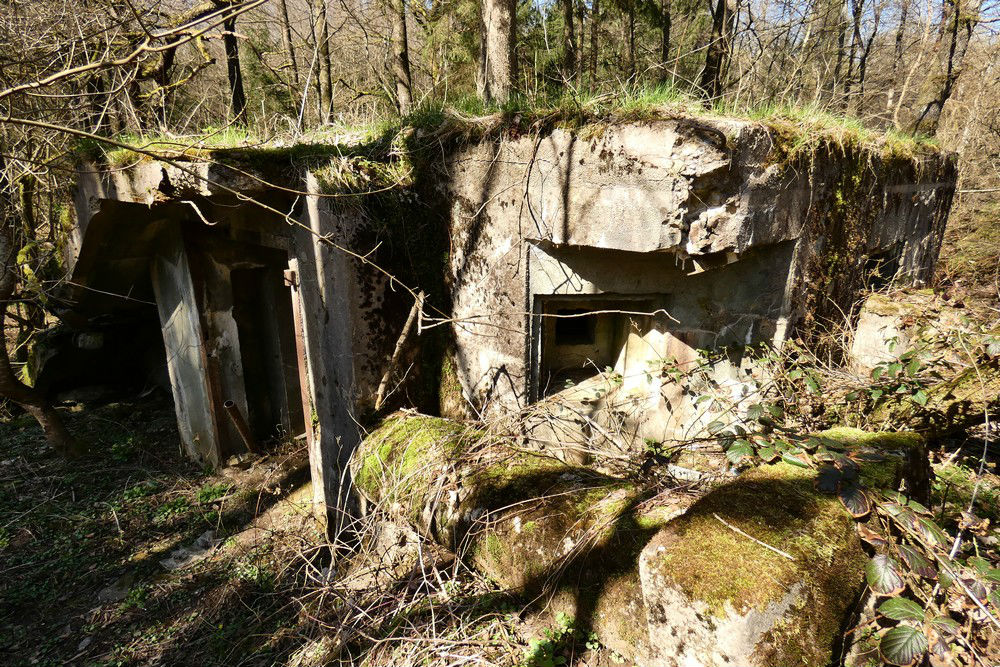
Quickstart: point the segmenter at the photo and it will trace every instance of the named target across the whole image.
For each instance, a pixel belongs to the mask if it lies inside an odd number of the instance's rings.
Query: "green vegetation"
[[[799,154],[823,144],[866,149],[889,159],[910,159],[939,150],[934,138],[907,135],[894,130],[880,131],[865,126],[859,119],[834,114],[820,108],[770,104],[738,105],[720,102],[707,108],[700,99],[669,85],[641,87],[628,86],[611,93],[587,93],[515,98],[503,105],[487,104],[475,96],[460,98],[447,104],[425,103],[404,118],[354,126],[335,125],[293,137],[258,135],[239,127],[206,128],[202,134],[180,136],[166,135],[125,135],[115,140],[132,148],[100,145],[91,140],[81,141],[74,152],[78,157],[100,161],[117,169],[161,155],[169,159],[206,160],[273,168],[275,161],[302,166],[328,166],[318,174],[324,192],[363,192],[393,184],[404,185],[409,182],[408,161],[396,159],[415,147],[409,138],[401,144],[396,140],[412,130],[432,134],[437,140],[442,134],[472,140],[502,132],[549,131],[556,128],[579,129],[590,126],[591,133],[611,124],[687,118],[712,120],[731,119],[762,122],[780,139],[785,155]]]

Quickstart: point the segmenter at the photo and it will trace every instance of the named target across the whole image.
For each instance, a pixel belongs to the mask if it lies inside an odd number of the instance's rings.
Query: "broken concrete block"
[[[360,445],[354,463],[355,482],[364,495],[409,522],[506,589],[534,595],[547,592],[548,610],[565,612],[617,653],[644,665],[747,665],[828,664],[842,621],[864,587],[864,556],[852,517],[835,497],[816,490],[816,470],[782,463],[762,466],[702,493],[648,488],[637,481],[613,477],[516,447],[513,442],[446,419],[403,413],[392,416]],[[872,433],[841,427],[817,434],[829,448],[850,453],[859,466],[862,482],[870,488],[905,488],[917,495],[928,479],[923,437],[909,433]]]
[[[648,665],[819,665],[828,664],[843,621],[863,587],[863,570],[866,560],[851,517],[834,497],[820,495],[813,487],[814,471],[781,463],[756,469],[706,495],[654,537],[643,550],[639,559],[639,571],[646,611],[651,652]]]

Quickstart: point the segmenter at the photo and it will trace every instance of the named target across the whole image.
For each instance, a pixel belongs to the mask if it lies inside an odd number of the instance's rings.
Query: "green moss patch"
[[[826,664],[841,623],[862,584],[865,558],[852,519],[834,497],[820,495],[813,489],[814,471],[782,463],[760,467],[709,493],[666,529],[661,538],[666,550],[656,566],[660,574],[694,601],[704,603],[712,614],[725,618],[732,612],[743,614],[786,602],[790,592],[797,591],[791,613],[799,620],[794,624],[777,623],[758,644],[758,651],[768,657],[760,664]],[[760,544],[762,542],[787,553],[791,560]]]

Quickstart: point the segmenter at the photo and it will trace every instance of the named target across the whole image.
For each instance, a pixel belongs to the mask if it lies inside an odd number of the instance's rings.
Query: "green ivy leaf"
[[[818,382],[812,375],[806,377],[805,383],[808,389],[812,394],[816,395],[820,394],[820,386]]]
[[[881,398],[884,393],[883,389],[874,389],[870,391],[870,396],[873,401],[877,401]]]
[[[922,658],[928,647],[928,642],[923,632],[913,627],[905,625],[899,625],[886,632],[880,641],[879,650],[884,660],[890,664],[905,667],[916,664]]]
[[[764,412],[764,408],[758,403],[749,406],[747,413],[747,418],[750,420],[758,420],[762,416]]]
[[[871,377],[873,381],[878,381],[880,377],[884,374],[886,369],[884,365],[878,365],[872,369],[871,373]]]
[[[871,510],[871,505],[867,496],[856,484],[850,483],[845,483],[840,486],[838,497],[841,502],[854,518],[861,518],[869,514]]]
[[[917,357],[913,357],[909,362],[906,367],[906,372],[909,377],[915,377],[921,368],[922,365],[920,359]]]
[[[880,554],[871,559],[866,566],[866,580],[871,589],[879,595],[886,596],[896,595],[902,592],[906,586],[899,572],[899,564],[893,559],[885,555]]]
[[[906,598],[898,597],[885,600],[878,608],[878,612],[882,615],[888,618],[899,621],[909,620],[920,621],[924,621],[924,609],[918,604],[912,600]]]
[[[886,370],[887,374],[890,378],[896,378],[903,368],[902,364],[898,362],[894,362],[888,365]]]
[[[924,392],[922,389],[915,392],[911,397],[913,401],[921,406],[926,406],[929,398],[925,391]]]

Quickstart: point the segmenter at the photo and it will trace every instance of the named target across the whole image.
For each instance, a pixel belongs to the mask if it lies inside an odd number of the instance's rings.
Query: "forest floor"
[[[504,596],[460,566],[444,565],[428,577],[398,577],[374,594],[357,596],[358,608],[373,619],[369,636],[339,637],[325,597],[336,600],[340,594],[322,580],[323,540],[309,514],[308,470],[304,446],[287,443],[269,456],[209,473],[186,460],[179,451],[172,406],[163,396],[66,412],[71,427],[91,443],[92,455],[77,461],[66,462],[46,447],[38,427],[23,418],[0,424],[0,564],[0,665],[110,665],[308,665],[340,660],[345,664],[405,664],[610,665],[616,657],[600,647],[598,638],[577,633],[567,617],[546,629],[526,621],[519,601]],[[968,504],[977,483],[976,514],[1000,524],[1000,447],[988,446],[983,475],[979,475],[984,433],[978,431],[943,443],[933,454],[936,473],[931,507],[944,525],[951,523]]]
[[[575,631],[567,618],[550,630],[524,623],[519,604],[458,563],[423,573],[400,573],[422,547],[414,534],[391,567],[354,557],[329,570],[330,551],[312,515],[305,444],[286,442],[267,456],[208,472],[185,458],[180,451],[173,406],[166,395],[95,406],[65,408],[69,428],[91,445],[88,457],[66,462],[47,447],[38,425],[25,416],[0,424],[0,664],[9,667],[72,665],[82,667],[141,665],[254,666],[344,664],[507,664],[552,665],[558,654],[569,656],[575,666],[589,663],[580,657],[603,655],[593,639]],[[348,596],[354,617],[350,637],[340,630]],[[373,531],[395,541],[397,528]]]
[[[0,605],[0,665],[204,665],[271,664],[296,641],[286,630],[296,625],[298,609],[292,588],[279,584],[305,562],[295,556],[304,545],[317,543],[318,534],[304,521],[283,521],[284,530],[245,532],[281,500],[286,509],[296,505],[288,500],[308,477],[305,447],[286,446],[250,467],[227,467],[212,475],[181,456],[171,402],[162,396],[68,412],[69,427],[91,445],[91,456],[67,462],[46,447],[38,426],[23,418],[0,424]]]

